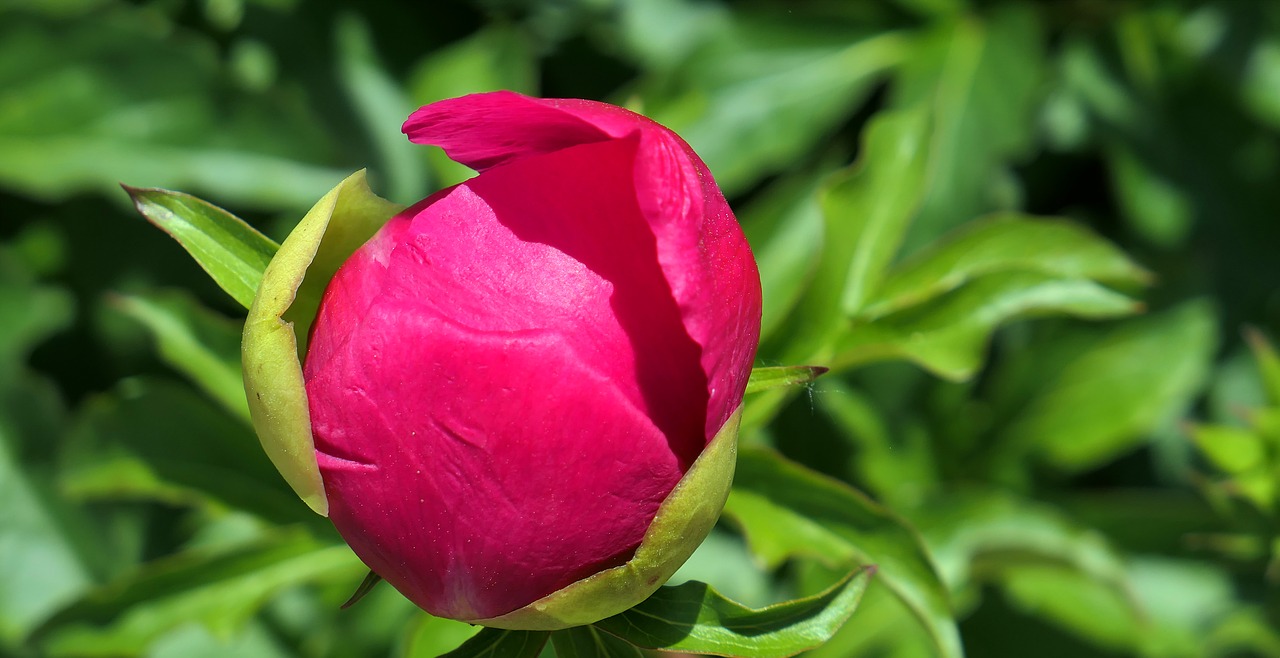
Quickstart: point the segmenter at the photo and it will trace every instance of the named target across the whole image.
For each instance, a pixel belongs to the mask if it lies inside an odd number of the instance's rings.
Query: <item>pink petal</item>
[[[737,222],[706,166],[683,140],[666,128],[642,116],[608,104],[572,99],[532,99],[508,91],[466,96],[421,108],[405,123],[405,132],[417,143],[441,145],[451,157],[480,170],[607,137],[618,138],[634,136],[639,142],[633,173],[635,190],[641,211],[657,242],[657,256],[690,336],[702,349],[701,364],[707,380],[709,400],[704,426],[704,440],[709,440],[741,401],[758,342],[761,296],[758,270]]]
[[[316,439],[334,523],[365,562],[433,613],[471,618],[500,615],[630,556],[661,502],[704,445],[707,388],[700,347],[693,342],[656,256],[658,248],[629,176],[616,175],[634,169],[637,140],[632,138],[581,145],[495,167],[417,213],[399,216],[384,232],[403,244],[388,251],[381,235],[357,255],[373,274],[339,272],[326,295],[306,369]],[[332,313],[355,313],[361,319],[344,341],[324,337]],[[441,502],[471,500],[473,506],[442,506]],[[388,500],[410,501],[375,513]]]

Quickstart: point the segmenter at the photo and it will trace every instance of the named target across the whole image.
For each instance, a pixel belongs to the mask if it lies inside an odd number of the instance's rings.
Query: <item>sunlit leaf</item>
[[[1130,616],[1141,614],[1132,598],[1124,560],[1100,533],[1076,523],[1050,506],[996,491],[969,489],[940,495],[922,505],[915,519],[925,529],[924,536],[933,553],[939,572],[953,590],[987,579],[999,579],[1005,569],[1038,565],[1072,572],[1101,587],[1111,589],[1119,604],[1126,605]]]
[[[1081,225],[1061,220],[1011,215],[998,215],[967,224],[924,249],[896,268],[875,294],[875,299],[859,316],[870,318],[881,316],[937,296],[990,273],[1019,271],[1040,273],[1066,279],[1086,279],[1110,285],[1134,286],[1146,283],[1151,277],[1120,250]]]
[[[220,287],[246,308],[251,305],[267,265],[279,248],[277,244],[237,217],[207,202],[187,194],[167,190],[131,188],[126,189],[141,214],[180,243]]]
[[[947,379],[962,380],[972,376],[983,363],[986,347],[994,330],[1012,320],[1040,315],[1071,315],[1088,318],[1109,318],[1133,313],[1140,307],[1130,298],[1086,279],[1066,279],[1040,273],[1015,271],[988,274],[930,303],[871,321],[855,323],[837,345],[837,354],[832,365],[837,370],[888,359],[907,359]]]
[[[435,617],[421,612],[405,629],[405,639],[402,644],[404,658],[435,658],[456,648],[480,631],[480,627],[452,620]]]
[[[761,327],[761,341],[769,340],[798,302],[814,272],[822,249],[823,219],[818,197],[819,184],[824,177],[808,170],[794,174],[769,187],[745,207],[735,209],[753,251],[760,271],[763,300]]]
[[[836,563],[853,560],[878,566],[877,580],[888,586],[915,613],[944,657],[963,655],[946,591],[921,540],[907,523],[847,485],[815,473],[766,451],[742,450],[734,485],[725,513],[742,528],[753,551],[772,566],[791,556],[803,556]]]
[[[173,367],[180,371],[231,412],[248,422],[249,418],[240,365],[240,324],[200,306],[191,296],[175,291],[145,294],[122,294],[111,298],[116,307],[145,325],[155,335],[161,356]]]
[[[259,542],[223,551],[182,553],[148,564],[143,570],[120,581],[94,591],[50,620],[41,631],[42,645],[50,656],[115,656],[140,654],[151,641],[168,631],[194,621],[202,623],[215,634],[233,634],[272,596],[284,587],[318,580],[358,578],[363,567],[345,546],[326,545],[298,532],[287,532]]]
[[[832,636],[853,613],[875,568],[863,568],[855,571],[827,590],[817,595],[753,610],[724,598],[704,583],[693,582],[663,588],[643,603],[622,614],[598,622],[595,626],[641,647],[745,658],[784,658],[818,646]]]
[[[1182,411],[1204,375],[1217,341],[1214,315],[1207,305],[1193,302],[1160,314],[1129,322],[1086,348],[1059,372],[1048,374],[1022,410],[1003,432],[1000,445],[1019,446],[1007,454],[1010,460],[1023,449],[1034,449],[1060,469],[1075,470],[1091,467],[1134,447],[1159,423]]]
[[[923,183],[927,126],[925,117],[919,113],[881,114],[866,130],[863,156],[855,167],[833,179],[822,195],[822,210],[824,219],[823,248],[817,270],[808,289],[793,312],[784,358],[794,362],[823,361],[834,338],[843,333],[845,317],[859,308],[874,290],[894,256],[919,201]]]
[[[1280,405],[1280,356],[1270,342],[1258,330],[1249,330],[1245,335],[1252,351],[1268,398],[1273,405]]]
[[[777,367],[759,367],[752,370],[746,389],[747,394],[755,393],[777,388],[806,384],[813,381],[827,371],[827,368],[818,366],[781,366]]]
[[[706,162],[721,186],[730,194],[742,190],[762,176],[781,169],[817,144],[873,87],[889,69],[903,58],[907,42],[903,35],[889,31],[874,33],[847,30],[766,10],[755,16],[745,11],[720,24],[695,57],[673,71],[671,79],[659,79],[638,94],[642,111],[682,135]]]
[[[1255,432],[1245,428],[1215,425],[1200,425],[1192,428],[1191,434],[1202,453],[1219,469],[1229,474],[1240,474],[1263,465],[1267,448],[1264,439]]]
[[[1040,15],[1027,5],[1007,4],[986,12],[959,14],[953,20],[939,21],[920,36],[903,67],[894,87],[893,106],[899,108],[929,108],[934,123],[929,143],[929,174],[925,198],[903,248],[909,254],[963,222],[990,211],[1011,208],[1016,201],[1017,190],[1009,190],[1006,172],[1011,160],[1028,149],[1035,130],[1033,111],[1044,73],[1044,46]]]

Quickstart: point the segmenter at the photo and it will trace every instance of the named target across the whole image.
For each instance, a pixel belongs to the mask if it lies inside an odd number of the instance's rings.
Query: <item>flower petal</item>
[[[333,281],[319,317],[306,368],[314,431],[334,523],[368,564],[429,611],[460,619],[502,615],[591,573],[623,563],[638,545],[663,499],[702,450],[707,391],[699,347],[690,337],[656,256],[657,245],[634,191],[635,138],[581,145],[495,167],[433,202],[396,217]],[[375,515],[369,511],[390,499],[410,501]]]
[[[412,113],[402,128],[412,143],[441,146],[451,159],[480,171],[519,158],[548,153],[570,146],[607,140],[609,136],[590,124],[533,99],[513,92],[501,91],[444,100],[424,106]]]
[[[683,318],[688,333],[701,348],[709,402],[703,425],[704,440],[708,441],[727,420],[742,398],[758,342],[761,301],[760,277],[749,247],[728,205],[705,164],[674,132],[640,115],[612,105],[576,99],[534,99],[510,92],[491,92],[437,103],[417,110],[404,127],[414,142],[440,145],[454,158],[479,170],[603,139],[633,138],[639,140],[633,170],[635,195],[640,210],[656,239],[657,258]]]

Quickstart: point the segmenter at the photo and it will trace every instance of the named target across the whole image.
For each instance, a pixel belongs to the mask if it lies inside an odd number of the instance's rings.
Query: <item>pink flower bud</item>
[[[543,100],[501,91],[442,101],[416,110],[403,127],[412,142],[441,146],[450,157],[479,171],[479,176],[433,195],[395,216],[341,267],[324,292],[302,369],[318,464],[334,525],[366,564],[425,610],[439,616],[482,622],[515,612],[589,577],[631,562],[664,503],[717,434],[737,417],[757,345],[761,310],[760,278],[745,238],[705,164],[671,131],[639,115],[611,105],[581,100]],[[647,595],[688,556],[656,545],[648,562],[664,562],[632,597]],[[709,524],[693,538],[671,530],[654,542],[699,543]],[[708,517],[713,521],[723,502],[722,494]]]

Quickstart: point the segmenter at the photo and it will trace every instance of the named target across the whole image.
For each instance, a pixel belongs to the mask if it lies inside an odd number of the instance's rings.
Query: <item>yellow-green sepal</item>
[[[328,504],[316,459],[300,358],[323,291],[341,264],[403,207],[374,195],[367,185],[364,169],[348,177],[316,203],[280,246],[264,272],[262,280],[246,318],[242,342],[242,367],[251,419],[266,454],[294,491],[317,513],[327,516]]]
[[[728,497],[736,464],[739,426],[742,411],[740,406],[722,427],[663,503],[631,560],[624,565],[603,571],[573,583],[520,609],[497,617],[464,621],[485,626],[515,630],[556,630],[593,623],[622,612],[645,600],[669,579],[703,541],[717,521]]]

